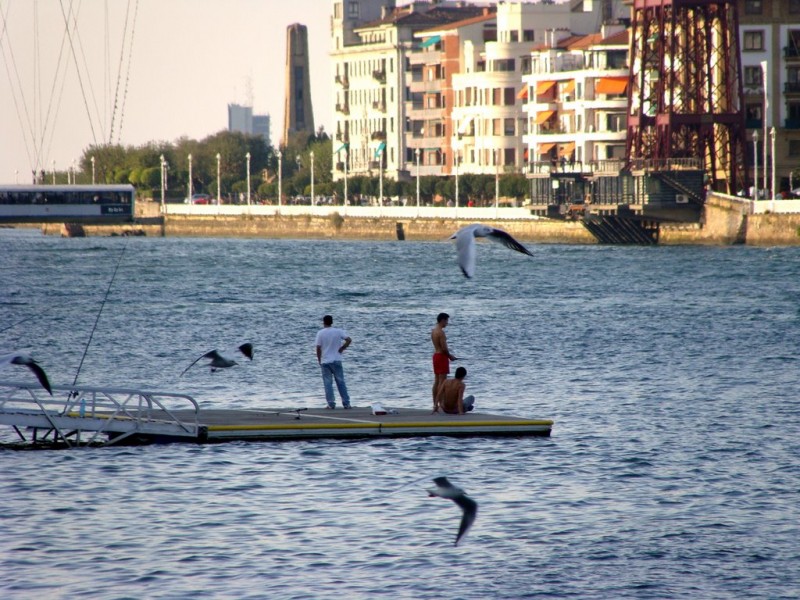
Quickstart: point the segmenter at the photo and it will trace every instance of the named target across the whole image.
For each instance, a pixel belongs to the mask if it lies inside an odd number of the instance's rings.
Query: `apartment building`
[[[334,163],[334,179],[343,178],[346,168],[348,175],[376,176],[381,168],[387,178],[396,179],[407,175],[406,109],[410,94],[407,84],[408,56],[415,43],[414,32],[481,15],[484,7],[460,2],[416,2],[396,8],[394,0],[335,0],[333,4],[332,31],[333,43],[332,60],[335,84]]]
[[[800,150],[800,0],[738,0],[740,45],[749,161],[752,165],[754,148],[758,148],[759,181],[763,181],[765,161],[771,171],[772,155],[770,129],[775,126],[775,165],[778,190],[800,185]],[[766,186],[761,183],[758,187],[770,187],[771,183],[769,176]]]

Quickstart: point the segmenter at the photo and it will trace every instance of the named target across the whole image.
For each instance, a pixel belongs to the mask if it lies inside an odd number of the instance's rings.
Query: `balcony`
[[[386,111],[386,103],[383,101],[376,101],[372,103],[373,110],[374,109],[380,112],[385,113]]]
[[[793,46],[787,46],[783,48],[784,58],[788,61],[796,61],[800,60],[800,47],[792,45]]]
[[[373,71],[372,76],[375,80],[382,84],[386,84],[386,74],[385,70],[375,70],[377,71]]]
[[[784,94],[800,94],[800,82],[786,82],[784,85]]]
[[[376,131],[371,134],[371,139],[374,140],[386,140],[386,135],[385,131]]]
[[[337,103],[336,106],[336,112],[343,113],[341,114],[349,115],[349,105],[345,103]]]
[[[348,143],[349,141],[349,136],[346,134],[341,132],[337,132],[335,138],[336,140],[341,142],[344,143]]]
[[[342,85],[345,89],[349,88],[349,77],[336,74],[335,79],[336,83]]]

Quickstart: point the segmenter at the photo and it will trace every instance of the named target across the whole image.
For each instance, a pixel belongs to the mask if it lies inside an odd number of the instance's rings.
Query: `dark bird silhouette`
[[[459,528],[454,544],[457,545],[458,543],[467,532],[474,522],[476,518],[478,506],[476,502],[467,496],[463,490],[451,484],[446,477],[437,477],[432,480],[437,486],[428,490],[430,497],[440,497],[452,500],[460,507],[463,513]]]
[[[470,278],[474,275],[476,260],[476,238],[482,237],[501,244],[511,249],[521,253],[533,256],[529,250],[509,234],[503,230],[476,223],[463,227],[449,238],[456,240],[459,267],[466,278]]]
[[[0,356],[0,366],[8,364],[25,366],[33,372],[44,389],[52,396],[52,390],[51,385],[45,372],[41,367],[30,355],[20,352],[15,352]]]
[[[201,360],[206,359],[210,361],[207,365],[213,373],[217,370],[231,367],[238,364],[231,356],[222,353],[215,349],[207,352],[199,357],[194,361],[182,372],[180,376],[184,374],[193,366]],[[236,350],[242,354],[252,361],[254,352],[252,343],[246,343],[239,346]]]

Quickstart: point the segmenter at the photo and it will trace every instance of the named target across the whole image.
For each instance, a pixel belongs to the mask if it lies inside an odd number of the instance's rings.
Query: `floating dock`
[[[385,406],[386,414],[373,414],[372,407],[355,407],[350,410],[317,408],[257,409],[202,409],[190,395],[120,388],[70,387],[53,386],[53,397],[36,385],[11,382],[0,382],[0,425],[12,426],[20,439],[16,445],[69,447],[86,445],[141,444],[164,442],[215,443],[238,440],[265,441],[334,438],[367,438],[443,436],[549,436],[554,421],[471,412],[464,415],[432,414],[430,410]]]

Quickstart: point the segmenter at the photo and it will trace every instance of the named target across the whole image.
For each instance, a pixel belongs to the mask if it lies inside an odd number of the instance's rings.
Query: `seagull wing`
[[[47,376],[44,370],[35,361],[31,360],[31,361],[25,365],[35,374],[38,380],[44,389],[52,396],[52,390],[51,385]]]
[[[245,356],[252,361],[254,352],[252,343],[244,343],[238,347],[238,350]]]
[[[212,361],[216,358],[220,358],[219,354],[216,350],[212,350],[202,355],[193,361],[179,376],[180,378],[184,374],[193,366],[198,362],[204,358],[211,359]]]
[[[485,236],[492,241],[503,244],[506,247],[521,253],[533,256],[533,254],[523,245],[510,235],[510,234],[503,230],[495,228],[490,228],[490,230]]]
[[[456,539],[454,545],[457,545],[458,543],[467,532],[474,522],[477,514],[477,503],[466,495],[462,495],[453,499],[456,504],[462,509],[463,513]]]
[[[470,278],[474,275],[476,260],[476,244],[474,232],[475,226],[468,226],[461,229],[454,234],[458,256],[458,263],[461,270],[465,277]]]

